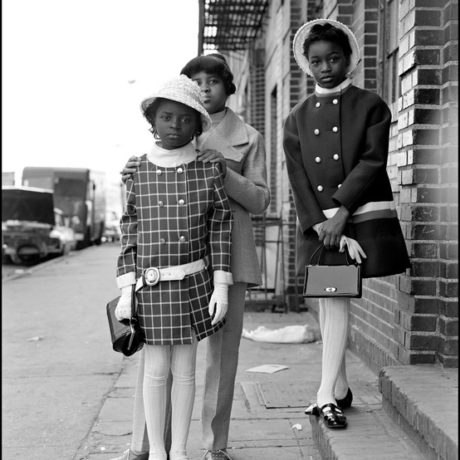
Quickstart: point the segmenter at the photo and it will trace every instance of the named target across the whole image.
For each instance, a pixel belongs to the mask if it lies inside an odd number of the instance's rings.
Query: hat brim
[[[308,60],[303,53],[303,47],[305,40],[310,33],[312,27],[317,24],[324,24],[328,23],[341,30],[347,35],[352,52],[350,58],[350,63],[347,69],[347,73],[351,74],[356,68],[360,60],[360,50],[355,36],[351,30],[345,25],[337,21],[329,19],[316,19],[306,23],[298,29],[293,40],[293,51],[294,57],[299,67],[308,75],[313,76]]]
[[[145,99],[141,102],[141,109],[143,113],[157,98],[161,98],[175,101],[190,107],[194,109],[200,113],[202,124],[202,128],[203,132],[210,129],[212,124],[210,116],[206,109],[191,98],[177,97],[173,94],[154,94],[150,97]]]

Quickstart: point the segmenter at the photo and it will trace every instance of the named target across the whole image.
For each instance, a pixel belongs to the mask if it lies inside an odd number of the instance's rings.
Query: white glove
[[[214,325],[220,321],[225,317],[228,307],[228,284],[214,282],[214,290],[211,297],[208,309],[210,316],[213,317],[211,324]]]
[[[366,258],[367,257],[363,250],[357,241],[351,238],[342,235],[340,242],[339,251],[343,253],[347,245],[348,253],[352,259],[357,261],[359,264],[362,263],[361,257]]]
[[[115,311],[115,315],[118,321],[125,319],[131,319],[131,313],[132,315],[131,306],[131,297],[133,286],[128,286],[122,288],[121,296],[117,304]]]

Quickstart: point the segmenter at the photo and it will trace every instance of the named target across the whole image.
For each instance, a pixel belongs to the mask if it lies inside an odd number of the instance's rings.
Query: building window
[[[379,45],[379,68],[378,91],[384,100],[389,104],[395,102],[398,98],[400,94],[400,79],[398,73],[399,28],[399,0],[380,0],[379,16],[379,24],[381,33],[379,33],[380,40]]]
[[[278,133],[277,99],[277,88],[275,87],[271,93],[270,102],[270,187],[271,193],[270,212],[276,212],[277,206],[277,155]]]

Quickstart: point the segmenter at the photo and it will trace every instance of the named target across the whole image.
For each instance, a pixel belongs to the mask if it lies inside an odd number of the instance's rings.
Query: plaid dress
[[[207,268],[197,273],[187,276],[183,280],[161,281],[156,286],[146,286],[137,292],[139,322],[145,334],[147,344],[168,345],[193,343],[192,327],[199,341],[223,327],[223,320],[212,327],[208,307],[213,288],[212,274],[215,269],[230,272],[230,255],[232,215],[224,187],[219,164],[195,161],[176,167],[160,167],[152,163],[143,154],[138,170],[126,184],[127,193],[126,210],[121,220],[121,253],[118,259],[117,276],[136,271],[136,279],[140,277],[145,269],[151,267],[166,268],[205,259]]]

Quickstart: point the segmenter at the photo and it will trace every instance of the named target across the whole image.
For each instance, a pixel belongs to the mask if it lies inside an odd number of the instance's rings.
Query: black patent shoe
[[[320,411],[318,406],[317,403],[314,403],[307,407],[306,411],[305,409],[305,414],[308,415],[320,416]]]
[[[345,428],[347,425],[347,420],[341,409],[332,403],[323,405],[320,409],[320,411],[323,417],[325,423],[328,428],[337,429]]]
[[[349,387],[346,396],[342,399],[337,399],[336,397],[337,406],[341,409],[347,409],[351,407],[353,399],[353,395]]]

